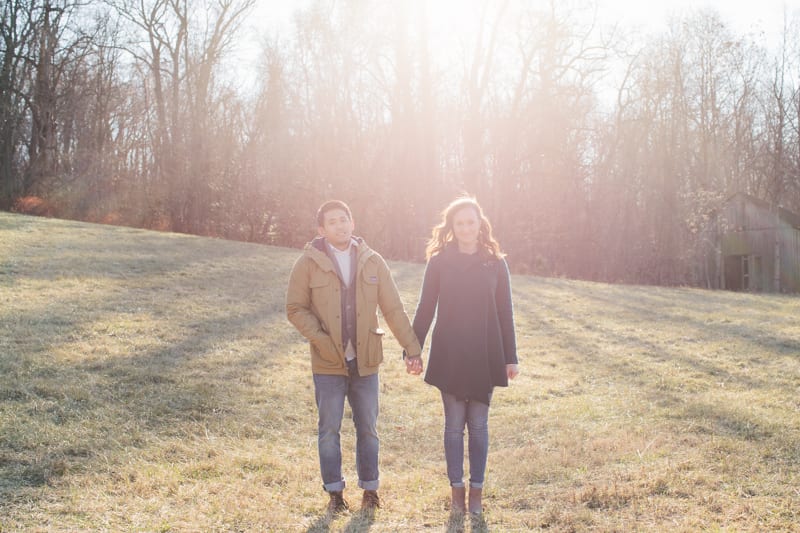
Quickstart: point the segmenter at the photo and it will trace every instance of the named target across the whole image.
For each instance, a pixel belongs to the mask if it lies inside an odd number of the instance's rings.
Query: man
[[[379,326],[377,312],[379,306],[390,329],[410,357],[406,358],[407,372],[421,374],[420,346],[404,308],[389,269],[382,257],[367,246],[363,239],[353,236],[354,224],[349,207],[341,201],[332,200],[322,204],[317,213],[318,237],[306,245],[304,252],[294,265],[289,280],[286,301],[287,318],[310,343],[311,362],[318,415],[318,450],[324,490],[329,493],[328,511],[333,515],[349,508],[342,495],[345,485],[341,464],[340,431],[346,396],[351,406],[356,433],[356,465],[359,479],[358,484],[363,490],[362,511],[372,512],[381,505],[377,492],[379,487],[377,418],[379,389],[378,370],[383,359],[382,346],[383,331]]]

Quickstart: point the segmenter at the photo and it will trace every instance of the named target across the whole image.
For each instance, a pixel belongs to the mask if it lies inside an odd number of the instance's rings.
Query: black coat
[[[494,386],[508,386],[505,364],[517,364],[516,345],[509,273],[505,260],[495,258],[484,252],[468,254],[459,253],[456,243],[451,243],[431,258],[427,264],[419,302],[413,323],[413,327],[419,341],[423,345],[435,313],[436,321],[432,336],[425,381],[462,400],[467,399],[489,404],[490,396]]]

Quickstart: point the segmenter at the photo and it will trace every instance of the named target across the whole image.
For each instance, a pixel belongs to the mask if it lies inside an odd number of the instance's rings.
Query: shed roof
[[[775,208],[769,202],[743,192],[737,192],[725,201],[725,205],[732,204],[735,200],[740,199],[751,203],[765,210],[771,210]],[[777,206],[778,215],[781,220],[795,228],[800,229],[800,215],[797,214],[782,207]]]

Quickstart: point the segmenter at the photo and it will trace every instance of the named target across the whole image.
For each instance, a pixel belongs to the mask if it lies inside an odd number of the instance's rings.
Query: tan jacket
[[[347,375],[342,334],[340,281],[332,261],[324,251],[325,242],[320,238],[306,245],[303,255],[296,261],[291,272],[286,297],[286,310],[288,319],[310,343],[312,372],[319,374]],[[378,306],[390,329],[409,356],[420,355],[421,349],[403,305],[387,264],[380,255],[369,248],[363,240],[357,238],[358,246],[356,260],[356,336],[355,345],[358,361],[359,375],[364,376],[376,373],[383,359],[382,340],[384,333],[379,324],[377,313]]]

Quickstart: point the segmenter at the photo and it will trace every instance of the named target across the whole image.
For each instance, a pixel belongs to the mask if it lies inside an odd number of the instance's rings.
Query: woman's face
[[[480,227],[480,223],[478,215],[475,209],[469,206],[465,206],[454,213],[453,220],[453,232],[457,242],[462,247],[466,246],[471,247],[478,243],[478,239]]]

